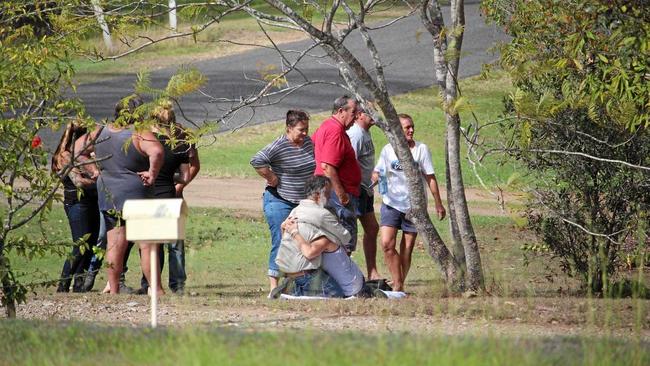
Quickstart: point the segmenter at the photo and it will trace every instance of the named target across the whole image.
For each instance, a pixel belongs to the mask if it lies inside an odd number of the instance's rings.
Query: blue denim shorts
[[[359,216],[363,216],[369,213],[374,213],[374,194],[370,194],[366,188],[362,187],[361,186],[358,206]]]
[[[417,230],[414,224],[406,218],[406,214],[392,207],[382,203],[380,210],[381,219],[380,220],[380,226],[387,226],[396,228],[400,229],[404,232],[417,233]]]

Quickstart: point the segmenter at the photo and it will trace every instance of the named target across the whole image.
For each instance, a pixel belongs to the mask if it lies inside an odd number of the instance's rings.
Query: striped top
[[[277,191],[281,198],[296,204],[305,197],[304,187],[306,180],[314,174],[315,166],[313,143],[309,136],[305,137],[303,144],[300,146],[294,146],[284,134],[277,139],[265,147],[252,157],[250,164],[255,168],[269,167],[278,178],[279,182],[277,187]]]

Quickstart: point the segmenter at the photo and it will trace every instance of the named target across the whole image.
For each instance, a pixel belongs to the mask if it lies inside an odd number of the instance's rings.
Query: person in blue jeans
[[[170,103],[163,102],[154,111],[152,116],[158,123],[151,129],[164,147],[164,162],[154,185],[154,198],[182,198],[182,194],[185,187],[197,175],[200,168],[197,148],[186,142],[187,137],[181,126],[177,125],[174,111]],[[169,254],[169,287],[173,293],[183,294],[186,280],[184,241],[180,240],[166,244]],[[163,243],[159,247],[159,269],[162,270],[164,263]],[[141,280],[141,287],[146,290],[148,286],[147,280],[143,273]]]
[[[70,256],[65,260],[56,292],[68,292],[72,283],[73,292],[84,292],[84,283],[85,273],[89,266],[92,255],[92,247],[97,243],[100,227],[100,222],[96,181],[90,174],[79,168],[75,168],[72,163],[75,158],[72,154],[75,140],[87,132],[85,128],[72,122],[67,125],[56,150],[52,157],[51,167],[53,172],[57,173],[63,181],[64,193],[64,207],[74,243]],[[86,250],[81,250],[81,245],[87,245]],[[85,237],[85,243],[82,242]]]
[[[307,179],[313,175],[315,168],[314,151],[312,142],[308,135],[309,123],[309,116],[306,112],[299,110],[288,110],[286,117],[286,132],[254,155],[250,162],[256,172],[266,180],[266,188],[263,194],[263,210],[271,235],[271,247],[268,263],[268,274],[271,290],[277,287],[280,272],[275,260],[282,236],[281,225],[294,207],[305,197],[304,186]]]

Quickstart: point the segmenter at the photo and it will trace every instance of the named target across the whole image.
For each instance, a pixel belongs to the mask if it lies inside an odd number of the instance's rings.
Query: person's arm
[[[268,167],[257,167],[259,168],[255,168],[255,171],[262,177],[266,180],[268,186],[273,187],[277,187],[279,180],[278,178],[272,170]]]
[[[189,168],[188,172],[189,176],[185,183],[179,183],[175,184],[176,196],[181,198],[184,189],[198,174],[200,170],[200,162],[198,154],[198,150],[192,146],[188,152],[189,165],[188,163]]]
[[[442,202],[438,186],[437,181],[434,174],[426,175],[425,174],[425,178],[434,199],[436,212],[439,220],[443,220],[446,215],[446,211]]]
[[[138,172],[138,174],[142,179],[144,186],[153,186],[164,161],[164,149],[153,133],[149,131],[143,131],[133,135],[134,139],[134,143],[137,143],[136,147],[138,147],[141,152],[149,158],[149,171]]]
[[[258,174],[266,180],[268,186],[272,187],[276,187],[279,183],[279,179],[275,174],[270,167],[273,160],[274,153],[276,149],[275,147],[278,140],[266,146],[252,157],[250,163]]]
[[[346,206],[349,202],[349,197],[345,191],[341,183],[339,178],[337,169],[333,166],[327,163],[323,162],[322,161],[321,166],[325,176],[327,176],[330,180],[334,191],[342,205]]]
[[[307,259],[311,260],[317,257],[323,253],[331,242],[324,236],[317,238],[310,243],[301,235],[298,229],[298,223],[296,217],[288,217],[282,225],[284,231],[288,232],[302,253]]]
[[[74,148],[74,156],[71,157],[75,159],[76,165],[79,165],[80,170],[86,171],[91,179],[97,178],[99,174],[99,171],[90,154],[94,152],[96,140],[101,129],[99,126],[95,130],[80,137],[75,141]]]
[[[190,168],[189,163],[182,163],[184,164],[180,164],[178,169],[179,175],[174,177],[174,182],[178,185],[182,185],[184,186],[188,184],[190,180]]]

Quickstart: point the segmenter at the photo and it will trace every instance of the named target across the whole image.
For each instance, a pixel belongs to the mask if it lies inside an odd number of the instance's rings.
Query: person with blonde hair
[[[182,127],[177,124],[174,110],[170,102],[165,101],[155,108],[152,114],[155,123],[151,130],[161,143],[164,149],[163,165],[154,183],[154,198],[182,198],[183,189],[196,177],[200,168],[198,153],[194,145],[188,143],[187,135]],[[186,279],[184,241],[181,240],[167,244],[169,256],[169,287],[172,292],[178,294],[183,294]],[[159,255],[161,271],[164,264],[164,252],[161,244]],[[144,274],[140,282],[143,290],[148,288],[148,282]]]

